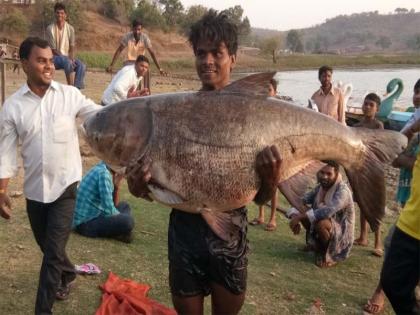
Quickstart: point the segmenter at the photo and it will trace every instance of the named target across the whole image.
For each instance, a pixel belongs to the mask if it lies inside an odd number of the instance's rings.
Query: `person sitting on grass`
[[[354,127],[361,127],[371,129],[384,129],[383,123],[374,117],[379,110],[381,102],[381,98],[375,93],[369,93],[365,98],[362,107],[364,117],[360,122],[354,125]],[[364,246],[368,246],[368,224],[364,214],[360,211],[360,236],[354,242],[355,245]],[[375,240],[374,249],[372,252],[373,256],[382,257],[383,253],[381,238],[381,230],[379,226],[375,234]]]
[[[293,200],[292,205],[297,208],[289,208],[288,215],[291,219],[289,225],[294,234],[299,234],[301,226],[300,223],[304,226],[307,232],[307,243],[315,251],[316,257],[316,266],[323,268],[330,267],[346,259],[349,255],[353,244],[354,224],[354,206],[351,192],[347,184],[343,181],[339,172],[339,165],[334,161],[324,161],[325,165],[318,171],[317,175],[318,185],[304,196],[301,200]]]
[[[141,89],[140,86],[143,82],[144,87],[144,75],[148,72],[149,68],[149,59],[143,55],[139,55],[136,60],[135,64],[126,66],[119,70],[110,83],[104,92],[102,99],[102,105],[106,105],[127,99],[127,98],[130,93],[130,97],[141,96],[145,96],[150,95],[148,87]]]
[[[102,237],[113,238],[128,243],[132,242],[132,231],[134,227],[134,220],[131,214],[130,206],[125,202],[119,202],[119,187],[123,176],[116,173],[108,167],[104,162],[100,162],[91,169],[83,178],[78,189],[73,223],[73,227],[76,232],[84,236],[91,237]]]

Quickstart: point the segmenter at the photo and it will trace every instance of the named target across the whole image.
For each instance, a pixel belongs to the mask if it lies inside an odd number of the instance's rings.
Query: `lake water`
[[[394,68],[392,69],[376,69],[354,70],[334,70],[332,79],[336,82],[341,81],[344,83],[351,83],[353,86],[353,92],[347,104],[351,106],[361,106],[364,97],[367,93],[376,92],[382,99],[386,92],[386,86],[391,79],[400,78],[404,84],[404,90],[396,104],[395,107],[405,108],[412,105],[413,86],[420,77],[420,73],[419,69],[410,68],[408,69]],[[310,97],[320,86],[318,79],[318,70],[306,70],[304,71],[286,71],[277,73],[276,78],[279,82],[278,89],[280,95],[292,96],[296,103],[306,106]]]

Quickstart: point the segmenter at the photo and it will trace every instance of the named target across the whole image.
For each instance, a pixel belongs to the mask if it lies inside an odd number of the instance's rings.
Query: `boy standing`
[[[174,307],[179,314],[204,314],[204,297],[210,294],[212,298],[212,314],[238,314],[244,302],[246,289],[248,242],[246,237],[247,233],[247,212],[246,207],[230,210],[231,223],[236,226],[230,241],[226,241],[218,237],[200,214],[193,214],[174,209],[171,214],[168,235],[169,279]],[[190,31],[189,40],[193,48],[197,73],[202,83],[202,91],[221,90],[229,84],[231,72],[236,62],[236,55],[238,44],[238,33],[236,25],[224,14],[211,10],[192,26]],[[256,196],[255,201],[262,204],[269,200],[276,191],[280,173],[281,159],[277,147],[266,147],[257,157],[256,164],[258,173],[262,182],[261,187]],[[143,197],[148,194],[147,183],[151,177],[150,168],[151,160],[142,165],[127,171],[130,192],[136,196]]]
[[[369,93],[365,98],[362,107],[362,109],[364,116],[362,120],[353,127],[361,127],[371,129],[384,129],[383,123],[374,117],[379,110],[379,107],[381,103],[381,99],[378,95],[374,93]],[[354,243],[355,245],[366,246],[368,245],[368,224],[364,214],[360,211],[360,234],[359,238],[355,239]],[[372,252],[372,254],[378,257],[382,257],[383,253],[380,228],[379,227],[375,233],[375,242],[374,249]]]

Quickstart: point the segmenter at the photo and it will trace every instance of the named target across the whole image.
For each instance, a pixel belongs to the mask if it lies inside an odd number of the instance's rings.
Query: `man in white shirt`
[[[66,22],[67,15],[65,5],[59,2],[54,5],[55,20],[56,19],[55,23],[50,24],[47,28],[47,39],[54,55],[54,64],[56,69],[64,69],[66,77],[67,84],[75,86],[80,89],[84,89],[84,80],[86,69],[86,65],[79,60],[75,58],[75,32],[73,26]],[[74,71],[75,75],[72,75]]]
[[[140,89],[140,85],[144,79],[145,74],[148,72],[149,66],[149,62],[148,58],[143,55],[139,55],[136,60],[135,65],[128,65],[122,68],[113,78],[111,82],[108,86],[104,92],[102,99],[102,105],[108,105],[126,99],[129,91],[133,91],[138,96],[145,96],[150,94],[147,88]]]
[[[65,248],[71,229],[76,193],[77,182],[81,179],[82,169],[76,123],[77,116],[84,119],[101,108],[81,94],[77,88],[53,81],[54,70],[53,53],[47,41],[34,37],[30,37],[22,42],[19,52],[22,67],[27,77],[27,83],[5,101],[0,113],[0,215],[9,220],[11,213],[11,203],[7,193],[8,180],[17,174],[17,147],[20,140],[25,175],[24,184],[27,211],[32,230],[43,256],[35,308],[35,314],[52,314],[52,308],[55,298],[64,299],[68,297],[70,286],[75,279],[74,266],[67,257]]]

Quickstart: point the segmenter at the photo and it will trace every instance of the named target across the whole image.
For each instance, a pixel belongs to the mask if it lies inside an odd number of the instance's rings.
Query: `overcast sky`
[[[327,18],[331,18],[341,14],[347,14],[358,13],[377,10],[383,14],[393,12],[397,7],[410,9],[414,8],[418,13],[420,10],[420,0],[348,0],[344,1],[334,0],[289,0],[287,1],[281,0],[185,0],[180,0],[185,8],[196,4],[200,4],[207,7],[222,10],[239,4],[244,9],[244,13],[250,20],[252,27],[257,27],[281,30],[288,30],[294,28],[304,28],[323,23]]]

